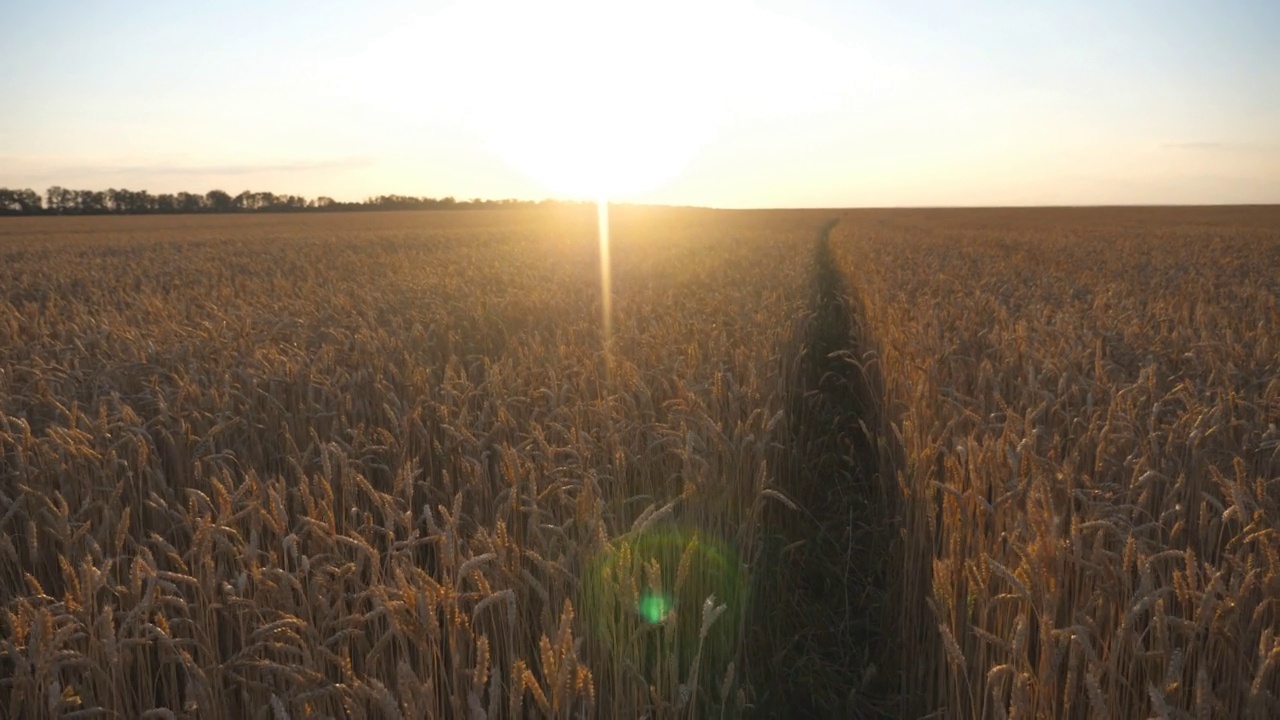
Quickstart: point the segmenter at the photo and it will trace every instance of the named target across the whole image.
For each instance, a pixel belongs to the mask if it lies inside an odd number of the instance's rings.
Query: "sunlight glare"
[[[612,375],[612,294],[608,198],[601,197],[597,202],[598,235],[601,273],[602,321],[603,348],[606,374],[607,378]]]
[[[704,146],[714,141],[720,129],[763,117],[801,114],[827,109],[843,101],[849,69],[861,63],[843,46],[807,24],[744,0],[548,0],[538,3],[515,0],[471,0],[403,24],[365,52],[342,63],[344,85],[369,102],[405,116],[458,122],[482,139],[493,154],[561,198],[596,199],[601,269],[602,319],[606,373],[611,373],[612,303],[608,201],[637,201],[677,179]]]
[[[811,27],[748,3],[719,0],[654,0],[645,3],[617,0],[548,0],[539,4],[512,0],[461,2],[387,37],[377,62],[384,75],[388,68],[421,68],[429,81],[418,99],[422,113],[455,115],[485,140],[493,154],[563,197],[626,200],[674,180],[723,125],[752,116],[802,112],[830,105],[849,65],[841,47]]]

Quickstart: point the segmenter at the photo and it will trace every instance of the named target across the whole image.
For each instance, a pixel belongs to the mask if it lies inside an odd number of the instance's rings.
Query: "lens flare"
[[[636,668],[650,679],[675,668],[682,677],[697,663],[704,678],[721,677],[737,653],[747,599],[747,583],[741,564],[730,546],[699,530],[670,525],[623,536],[606,545],[588,563],[577,602],[589,639],[600,653],[623,666]],[[704,628],[709,597],[713,606],[725,605],[725,609]]]
[[[647,590],[641,595],[637,609],[641,618],[649,624],[658,624],[667,618],[672,606],[671,599],[667,596]]]

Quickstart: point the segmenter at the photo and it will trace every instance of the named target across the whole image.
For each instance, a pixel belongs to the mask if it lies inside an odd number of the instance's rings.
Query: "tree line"
[[[34,190],[0,188],[0,215],[50,215],[153,214],[263,212],[484,209],[536,205],[531,201],[478,199],[459,201],[452,197],[437,198],[391,195],[371,197],[359,202],[341,202],[328,197],[307,198],[296,195],[246,191],[234,196],[222,190],[212,190],[203,194],[185,192],[152,194],[144,190],[111,189],[105,190],[76,190],[55,186],[47,189],[43,197]]]

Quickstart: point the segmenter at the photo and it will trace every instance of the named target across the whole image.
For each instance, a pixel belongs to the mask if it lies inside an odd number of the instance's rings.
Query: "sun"
[[[560,196],[594,200],[604,197],[623,200],[661,187],[678,178],[725,126],[748,124],[753,117],[799,114],[828,104],[855,62],[838,43],[814,28],[749,0],[466,0],[417,18],[397,18],[397,26],[366,52],[342,62],[342,71],[370,102],[413,116],[441,118],[464,125],[492,154]]]
[[[660,0],[645,4],[598,0],[553,0],[541,3],[490,0],[457,5],[437,18],[448,37],[435,32],[438,54],[467,59],[458,70],[478,83],[457,94],[471,125],[481,131],[493,152],[555,193],[589,198],[616,197],[651,189],[672,179],[713,135],[718,103],[699,78],[706,70],[702,49],[715,34],[710,14]]]
[[[803,23],[742,0],[468,0],[416,19],[403,18],[367,52],[342,60],[342,75],[366,98],[380,106],[426,119],[461,121],[496,156],[561,197],[597,202],[605,367],[610,370],[611,302],[609,201],[653,201],[644,195],[673,181],[725,124],[744,123],[755,117],[802,112],[826,105],[854,63],[839,43]]]
[[[657,187],[679,175],[707,136],[707,123],[695,114],[675,113],[640,96],[630,99],[621,91],[590,92],[585,88],[578,94],[559,93],[558,88],[545,87],[536,91],[556,104],[557,112],[534,113],[520,122],[495,121],[486,129],[492,151],[555,193],[590,199],[618,198]],[[600,88],[606,81],[601,80],[591,84]]]

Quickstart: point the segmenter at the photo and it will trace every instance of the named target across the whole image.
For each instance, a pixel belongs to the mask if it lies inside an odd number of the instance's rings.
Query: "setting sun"
[[[751,7],[714,1],[633,3],[565,0],[534,4],[503,0],[458,4],[406,26],[389,36],[364,62],[393,67],[458,67],[458,73],[438,80],[422,99],[423,109],[443,106],[483,138],[492,153],[556,194],[581,198],[622,197],[660,187],[678,175],[723,124],[751,117],[798,112],[831,103],[830,74],[839,70],[842,48],[807,25]]]
[[[689,68],[696,67],[697,58],[689,56],[687,43],[652,10],[642,12],[609,3],[566,2],[546,7],[524,3],[499,3],[480,11],[506,17],[507,22],[485,28],[496,67],[492,78],[464,98],[472,122],[486,135],[494,152],[554,192],[593,198],[649,190],[676,175],[715,129],[715,98],[699,95]],[[485,23],[476,9],[462,11]],[[620,36],[615,29],[628,27],[632,31]]]

